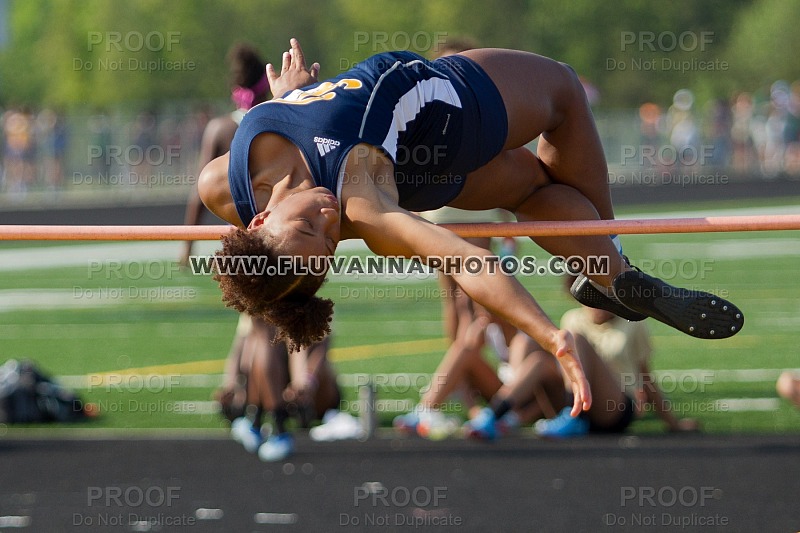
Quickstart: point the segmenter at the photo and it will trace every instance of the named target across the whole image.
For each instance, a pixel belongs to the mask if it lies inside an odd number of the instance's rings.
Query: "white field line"
[[[0,271],[25,270],[71,267],[81,267],[94,268],[101,264],[152,261],[177,261],[182,251],[183,242],[173,241],[158,241],[156,242],[124,242],[17,248],[0,251]],[[220,247],[219,243],[212,241],[203,241],[194,244],[193,255],[213,255]],[[343,242],[336,248],[342,252],[367,251],[367,246],[360,240]]]
[[[223,374],[105,374],[67,375],[57,377],[56,381],[66,387],[77,389],[87,389],[117,391],[130,390],[161,392],[168,392],[171,387],[180,388],[203,388],[220,386],[223,378]],[[710,385],[714,383],[753,383],[774,382],[783,371],[800,373],[800,369],[772,368],[774,369],[748,369],[726,370],[699,369],[681,370],[662,370],[654,372],[658,383],[670,382],[680,384],[692,383]],[[338,384],[343,387],[356,388],[372,382],[377,388],[386,387],[396,390],[403,388],[418,390],[430,384],[432,374],[424,373],[347,373],[338,375]],[[109,375],[116,378],[109,381]]]
[[[60,376],[56,379],[63,386],[74,389],[104,390],[108,392],[134,392],[167,393],[173,388],[216,388],[223,382],[223,374],[186,374],[166,375],[160,374],[134,375],[119,375],[110,380],[107,374],[102,381],[93,375]],[[665,370],[656,372],[656,382],[662,386],[688,387],[700,391],[714,383],[730,382],[751,383],[773,383],[784,369],[749,369],[727,370],[694,369],[690,370]],[[346,388],[358,388],[371,383],[375,385],[379,395],[381,390],[389,389],[394,393],[417,393],[430,385],[432,375],[425,373],[390,373],[384,374],[348,373],[337,376],[339,385]],[[716,400],[712,403],[716,412],[771,411],[779,410],[782,402],[778,397],[765,398],[729,398]],[[217,401],[176,401],[171,403],[170,412],[185,415],[206,415],[219,413],[220,407]],[[407,412],[413,409],[414,401],[407,399],[377,399],[376,410],[388,412]],[[359,409],[358,399],[352,402],[353,409]],[[799,373],[800,369],[789,369]]]
[[[186,415],[215,415],[221,412],[219,403],[216,401],[176,401],[172,403],[171,412]]]
[[[800,239],[790,239],[760,238],[758,239],[726,239],[710,240],[700,243],[662,243],[647,246],[645,254],[648,258],[657,259],[684,258],[711,258],[721,260],[800,256]]]
[[[7,312],[21,310],[47,310],[96,308],[134,303],[143,303],[150,304],[155,303],[189,301],[197,298],[200,291],[197,287],[185,286],[168,286],[140,287],[131,285],[127,287],[84,288],[76,286],[71,289],[16,289],[0,290],[0,312]]]
[[[131,338],[141,334],[141,328],[150,328],[153,324],[121,323],[105,323],[100,325],[93,323],[81,324],[0,324],[0,338],[6,339],[19,338],[48,339],[92,339]],[[221,335],[233,335],[236,323],[166,322],[160,322],[155,327],[155,334],[164,336],[177,337],[217,337]]]
[[[774,411],[779,409],[782,403],[779,398],[733,398],[729,399],[722,399],[714,401],[714,411],[719,412],[767,411]]]
[[[176,261],[180,255],[183,244],[179,242],[164,241],[162,242],[124,242],[70,245],[43,247],[32,247],[4,250],[0,250],[0,270],[4,271],[72,267],[89,267],[95,263],[106,264],[110,262]],[[212,254],[219,245],[213,242],[196,243],[195,253],[199,255]]]

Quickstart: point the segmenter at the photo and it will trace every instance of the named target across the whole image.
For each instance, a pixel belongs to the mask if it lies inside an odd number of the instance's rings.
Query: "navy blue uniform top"
[[[248,155],[251,143],[258,134],[268,132],[284,136],[299,148],[308,164],[315,184],[330,189],[339,199],[346,156],[355,144],[364,143],[377,147],[390,158],[394,166],[400,206],[410,210],[423,211],[441,207],[457,196],[464,184],[466,174],[486,163],[500,151],[507,135],[505,109],[497,89],[485,73],[472,60],[459,56],[450,56],[430,62],[411,52],[388,52],[371,57],[335,78],[293,91],[279,98],[257,105],[247,112],[234,137],[230,151],[229,182],[237,213],[246,226],[257,213],[248,164]]]

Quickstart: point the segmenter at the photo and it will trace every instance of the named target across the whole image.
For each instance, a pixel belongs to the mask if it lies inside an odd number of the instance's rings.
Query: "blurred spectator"
[[[704,128],[704,138],[706,143],[710,145],[710,153],[702,155],[704,164],[708,164],[718,168],[723,168],[729,164],[731,151],[731,132],[733,120],[731,110],[724,100],[718,99],[712,99],[705,105]]]
[[[67,130],[63,116],[51,109],[45,107],[37,117],[37,134],[40,174],[42,182],[47,190],[54,191],[63,188],[64,168],[64,162],[67,146]]]
[[[753,163],[757,160],[752,135],[752,123],[754,112],[754,107],[751,94],[744,92],[737,94],[732,105],[732,122],[731,127],[732,157],[731,161],[733,169],[739,172],[749,172],[754,168]]]
[[[180,176],[182,169],[181,162],[184,157],[188,158],[188,153],[184,152],[181,135],[180,122],[175,114],[164,117],[157,126],[157,148],[151,148],[151,154],[146,158],[153,164],[159,168],[151,170],[153,171],[157,170],[161,173],[171,176]],[[181,184],[180,179],[176,182],[170,181],[171,184]]]
[[[22,200],[35,179],[35,133],[33,117],[27,109],[10,109],[4,113],[0,121],[2,125],[4,141],[3,152],[4,169],[3,186],[5,192],[11,194],[13,199]]]
[[[153,148],[158,145],[157,128],[157,123],[155,115],[152,111],[142,111],[137,117],[133,125],[132,136],[132,144],[130,148],[121,152],[125,155],[123,162],[130,172],[130,184],[134,185],[146,183],[148,178],[152,174]]]
[[[231,435],[250,452],[256,452],[263,461],[283,460],[293,453],[294,446],[288,423],[290,419],[296,419],[299,426],[308,428],[313,420],[321,420],[326,413],[338,410],[341,398],[334,370],[327,358],[330,337],[301,351],[289,354],[285,343],[275,343],[276,329],[261,320],[240,320],[233,344],[226,360],[223,386],[216,396],[221,405],[223,414],[231,423]],[[263,416],[271,414],[271,425],[264,424]]]
[[[672,104],[667,113],[667,127],[670,144],[676,149],[678,162],[691,160],[697,157],[699,145],[699,129],[693,112],[694,96],[689,89],[680,89],[675,93]]]
[[[89,117],[88,122],[89,140],[87,150],[87,162],[92,172],[97,172],[103,175],[108,175],[112,169],[110,153],[111,145],[113,141],[111,121],[105,110],[99,109]]]
[[[789,97],[789,85],[784,81],[780,80],[773,83],[770,89],[770,110],[765,125],[764,146],[762,164],[762,170],[767,177],[773,177],[777,175],[783,170],[786,147],[785,133],[788,121]]]
[[[29,110],[13,107],[0,112],[0,191],[19,201],[35,199],[28,192],[34,190],[57,191],[69,185],[91,184],[106,187],[125,182],[146,184],[156,170],[171,179],[155,180],[156,186],[187,188],[196,181],[198,159],[203,159],[201,140],[206,127],[220,131],[235,130],[235,120],[243,114],[241,109],[212,119],[211,105],[199,107],[187,102],[174,104],[160,119],[152,109],[131,115],[121,110],[98,109],[90,113],[83,126],[79,121],[81,115],[66,115],[51,107]],[[679,163],[701,161],[723,172],[755,181],[764,177],[800,176],[800,81],[790,83],[779,80],[765,87],[735,93],[727,106],[719,100],[696,101],[691,91],[684,89],[677,91],[668,110],[657,102],[646,102],[638,107],[638,118],[632,118],[627,110],[601,111],[603,140],[610,154],[618,140],[635,143],[630,134],[637,131],[642,153],[636,164],[647,166],[658,160],[664,171],[687,169],[675,168],[672,161],[674,148]],[[476,46],[471,38],[450,38],[436,50],[441,56]],[[234,88],[233,98],[254,96],[256,91],[241,85]],[[187,220],[199,220],[198,208],[190,205]],[[590,101],[594,101],[592,85],[585,83],[584,88]],[[244,70],[231,68],[232,81]],[[264,74],[262,66],[257,69],[258,77]],[[246,105],[262,101],[259,96]],[[218,128],[221,121],[228,124]]]
[[[786,150],[785,165],[785,169],[787,173],[794,175],[800,174],[800,80],[791,83],[791,92],[788,105],[788,112],[785,133]]]
[[[181,148],[180,161],[181,159],[181,175],[188,177],[183,183],[192,184],[196,181],[197,175],[197,171],[196,166],[200,151],[203,133],[213,115],[213,112],[210,105],[202,104],[191,110],[178,125]]]
[[[663,125],[663,116],[661,108],[656,103],[648,102],[640,106],[638,112],[640,122],[639,126],[641,153],[657,153],[661,142],[661,133]],[[649,166],[651,159],[642,157],[642,162],[645,166]]]

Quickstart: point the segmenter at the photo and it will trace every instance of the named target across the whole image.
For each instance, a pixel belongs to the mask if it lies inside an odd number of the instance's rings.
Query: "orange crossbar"
[[[645,219],[582,221],[551,221],[529,222],[441,224],[445,227],[464,237],[504,237],[539,236],[543,237],[581,235],[638,234],[756,231],[800,230],[800,214],[784,215],[766,215],[668,219]],[[122,241],[217,240],[234,227],[227,225],[193,226],[106,226],[54,225],[0,225],[0,240],[89,240]]]

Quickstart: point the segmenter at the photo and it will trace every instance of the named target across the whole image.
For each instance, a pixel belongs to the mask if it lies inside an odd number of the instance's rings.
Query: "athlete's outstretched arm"
[[[350,189],[345,205],[346,217],[350,226],[376,254],[388,256],[417,257],[427,262],[433,257],[492,257],[490,252],[465,241],[452,232],[430,223],[398,206],[391,193],[376,187],[360,187]],[[555,326],[524,287],[513,277],[497,272],[493,274],[486,267],[477,274],[453,272],[453,278],[469,296],[492,312],[527,333],[545,349],[557,357],[571,380],[574,394],[573,416],[591,407],[591,392],[576,352],[574,339],[570,333]],[[353,182],[363,182],[375,178],[362,174]]]

